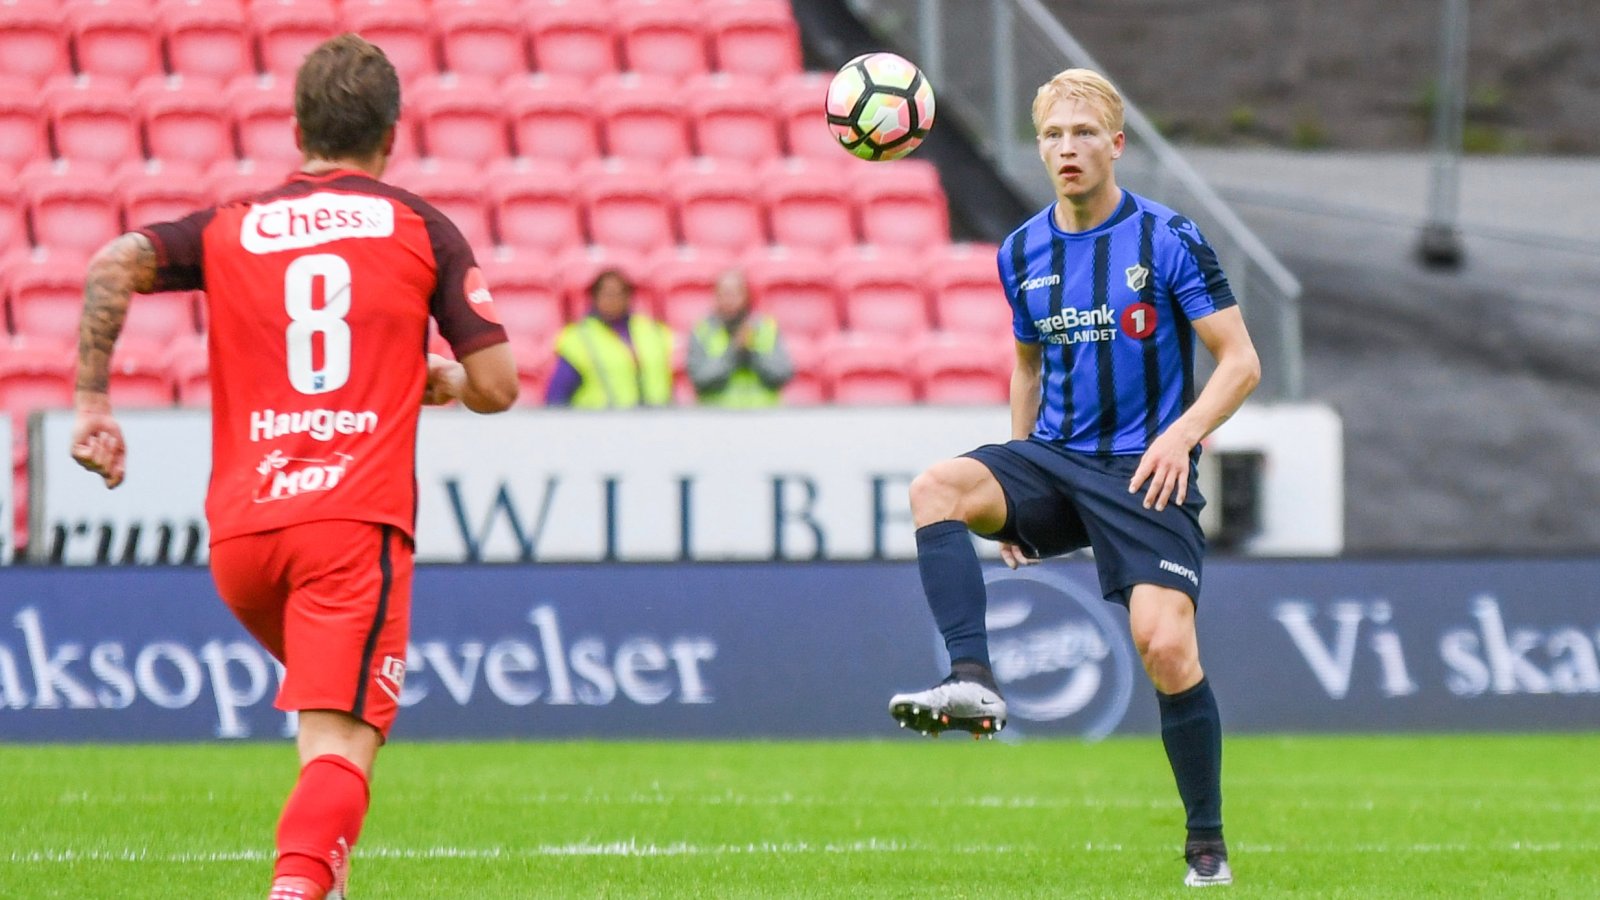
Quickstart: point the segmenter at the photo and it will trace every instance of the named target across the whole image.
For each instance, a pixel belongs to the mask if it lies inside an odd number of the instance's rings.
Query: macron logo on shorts
[[[1198,587],[1199,581],[1197,574],[1191,569],[1185,566],[1170,561],[1165,559],[1159,560],[1159,568],[1164,571],[1170,572],[1178,575],[1186,579]]]
[[[308,248],[347,238],[383,238],[394,234],[394,208],[385,198],[355,194],[340,194],[324,192],[252,206],[242,221],[240,240],[243,250],[256,255]]]

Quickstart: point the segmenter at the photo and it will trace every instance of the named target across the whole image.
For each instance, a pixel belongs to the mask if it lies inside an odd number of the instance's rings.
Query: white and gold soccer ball
[[[934,92],[926,77],[916,65],[893,53],[875,52],[859,56],[844,65],[830,82],[826,100],[827,125],[843,148],[857,157],[871,161],[894,160],[905,156],[917,147],[927,135],[934,121],[935,105]]]

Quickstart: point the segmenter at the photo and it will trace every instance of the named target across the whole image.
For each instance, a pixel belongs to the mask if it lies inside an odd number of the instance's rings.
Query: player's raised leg
[[[1158,693],[1163,742],[1186,813],[1187,836],[1184,851],[1189,867],[1184,883],[1191,886],[1225,885],[1233,882],[1222,831],[1220,774],[1222,753],[1221,727],[1217,703],[1200,665],[1193,599],[1180,590],[1152,584],[1135,585],[1129,601],[1130,631],[1146,670]]]
[[[960,457],[935,464],[912,481],[910,493],[920,576],[928,604],[949,652],[952,670],[946,679],[928,690],[898,694],[890,699],[890,712],[903,726],[934,735],[953,727],[984,735],[1002,729],[1006,721],[1006,706],[991,673],[985,622],[986,594],[981,567],[968,530],[986,534],[999,531],[1005,524],[1006,504],[1002,488],[988,468],[973,458]]]

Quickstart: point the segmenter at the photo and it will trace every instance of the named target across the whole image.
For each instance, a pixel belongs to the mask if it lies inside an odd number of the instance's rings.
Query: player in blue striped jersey
[[[1040,153],[1057,199],[1007,237],[997,260],[1011,306],[1016,355],[1011,384],[1011,439],[932,466],[913,482],[910,494],[923,587],[952,659],[951,676],[929,690],[895,695],[889,709],[902,724],[932,733],[954,726],[983,734],[1005,726],[1005,702],[989,668],[983,577],[968,531],[1000,542],[1003,561],[1012,567],[1092,546],[1104,597],[1127,606],[1133,640],[1159,696],[1163,740],[1187,814],[1187,885],[1231,883],[1221,820],[1221,731],[1216,702],[1200,665],[1195,623],[1205,541],[1197,517],[1204,503],[1194,483],[1200,441],[1238,409],[1260,379],[1257,355],[1217,257],[1191,221],[1163,206],[1118,187],[1113,165],[1124,149],[1123,100],[1112,85],[1093,71],[1070,68],[1040,88],[1032,106]],[[1196,336],[1217,362],[1203,389],[1196,390],[1193,356]]]

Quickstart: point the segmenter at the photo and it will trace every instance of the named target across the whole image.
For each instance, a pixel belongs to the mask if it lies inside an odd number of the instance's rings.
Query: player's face
[[[1037,138],[1040,154],[1058,197],[1069,200],[1093,195],[1111,179],[1114,159],[1121,155],[1125,140],[1124,132],[1111,132],[1105,124],[1102,110],[1090,101],[1069,98],[1058,101],[1049,107],[1041,121]]]

